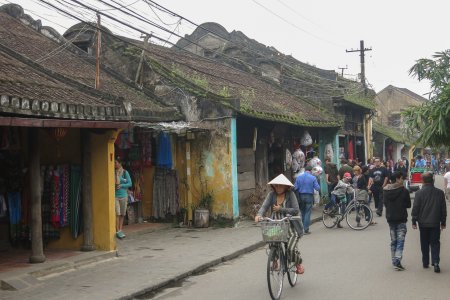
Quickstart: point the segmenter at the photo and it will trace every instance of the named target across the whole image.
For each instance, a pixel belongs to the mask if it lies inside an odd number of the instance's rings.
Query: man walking
[[[311,174],[312,168],[311,166],[307,166],[304,173],[298,176],[296,179],[294,187],[299,196],[299,207],[301,211],[305,234],[310,234],[310,229],[309,231],[311,212],[314,200],[314,190],[319,191],[320,189],[317,179],[314,175]]]
[[[411,201],[409,191],[404,188],[403,183],[403,174],[400,172],[394,172],[391,178],[391,184],[386,185],[383,190],[383,199],[386,210],[386,218],[390,228],[391,246],[391,253],[392,263],[395,269],[399,271],[405,270],[401,263],[407,228],[406,224],[408,215],[407,208],[411,208]]]
[[[421,249],[422,253],[422,261],[424,269],[429,267],[430,250],[431,248],[431,257],[434,268],[434,272],[439,273],[440,269],[439,265],[440,259],[440,236],[441,230],[445,229],[447,213],[445,197],[444,192],[434,186],[433,174],[430,172],[426,172],[422,174],[423,185],[422,189],[416,192],[412,213],[412,225],[413,229],[417,229],[417,221],[419,224]]]
[[[379,158],[375,158],[374,163],[374,167],[369,172],[369,178],[368,189],[372,192],[375,204],[376,214],[381,217],[383,208],[383,202],[382,198],[383,194],[383,189],[386,185],[388,180],[388,172],[386,168],[381,166],[381,162]]]

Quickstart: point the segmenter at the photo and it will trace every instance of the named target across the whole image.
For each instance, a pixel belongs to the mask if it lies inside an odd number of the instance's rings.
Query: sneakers
[[[394,269],[398,271],[404,271],[405,269],[401,264],[399,261],[397,264],[394,264]]]
[[[118,231],[117,233],[116,231],[116,236],[120,239],[127,237],[126,236],[122,231]]]
[[[302,264],[298,264],[297,266],[296,264],[296,273],[299,274],[304,274],[304,266]]]

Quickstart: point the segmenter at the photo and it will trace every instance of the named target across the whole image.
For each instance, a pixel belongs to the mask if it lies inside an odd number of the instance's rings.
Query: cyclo
[[[284,275],[288,273],[289,283],[294,286],[297,280],[297,274],[303,274],[304,270],[301,257],[297,247],[298,242],[303,233],[303,226],[300,216],[292,216],[298,215],[300,211],[298,205],[297,199],[293,191],[290,190],[293,185],[283,174],[281,174],[268,183],[272,186],[272,191],[268,193],[260,209],[255,217],[255,222],[261,222],[261,227],[263,240],[268,243],[267,280],[270,295],[272,299],[280,299],[283,286]],[[271,209],[271,218],[263,218],[262,216]]]

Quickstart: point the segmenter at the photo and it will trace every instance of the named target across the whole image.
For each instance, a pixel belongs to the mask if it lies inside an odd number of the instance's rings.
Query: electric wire
[[[202,70],[197,69],[189,65],[188,67],[189,67],[200,73],[203,73],[230,82],[230,80],[226,78],[223,78],[214,74],[208,73]],[[122,24],[123,25],[128,25],[122,21],[121,21],[102,12],[98,12],[104,15]],[[127,26],[133,29],[142,33],[146,33],[144,31],[133,26],[129,25]],[[78,1],[73,1],[89,9],[94,10],[94,9],[85,5],[84,5]],[[307,82],[300,80],[296,78],[291,79],[295,80],[309,84],[313,84],[314,86],[314,83]],[[53,7],[58,9],[59,8],[45,1],[41,1]],[[70,16],[75,17],[66,11],[65,10],[64,13]],[[153,38],[154,37],[161,40],[162,39],[153,34]],[[75,18],[80,21],[85,22],[85,21],[80,18]],[[176,45],[170,42],[168,42],[175,46],[177,46]],[[241,83],[235,82],[232,83],[239,84]],[[218,62],[214,61],[212,62],[216,63]],[[199,56],[204,59],[206,58]],[[181,48],[181,49],[186,51],[186,50]],[[323,89],[323,85],[321,85],[322,87]],[[188,53],[192,54],[191,52]],[[151,53],[154,54],[156,53]]]

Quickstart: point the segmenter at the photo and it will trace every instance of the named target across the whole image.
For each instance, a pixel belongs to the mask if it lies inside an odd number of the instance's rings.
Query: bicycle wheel
[[[290,256],[287,251],[285,251],[286,255],[286,268],[288,280],[291,287],[294,287],[296,285],[298,277],[296,265],[294,261],[292,261]],[[287,244],[285,244],[285,249],[287,249]]]
[[[341,216],[339,213],[339,209],[338,205],[333,205],[328,211],[328,212],[323,211],[322,216],[322,221],[325,227],[329,228],[333,228],[338,222]]]
[[[280,299],[282,291],[283,286],[284,272],[284,256],[280,246],[271,247],[268,258],[267,269],[267,279],[269,292],[272,299],[276,300]]]
[[[368,227],[372,221],[373,217],[372,211],[368,205],[359,202],[355,202],[347,209],[346,216],[346,221],[349,227],[355,230],[362,230]]]

